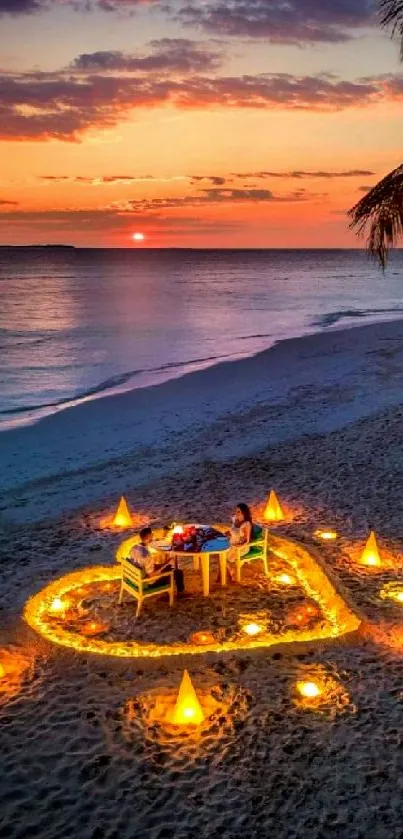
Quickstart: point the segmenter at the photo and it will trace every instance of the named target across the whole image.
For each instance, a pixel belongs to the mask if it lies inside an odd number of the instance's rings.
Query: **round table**
[[[192,559],[195,571],[201,566],[202,579],[203,583],[203,593],[205,597],[209,597],[210,587],[210,558],[213,556],[218,556],[221,582],[221,586],[226,586],[227,576],[227,556],[230,549],[230,543],[228,538],[223,535],[205,543],[200,551],[184,551],[172,550],[171,544],[163,540],[155,541],[151,543],[150,547],[156,551],[169,555],[173,560],[176,567],[180,567],[180,560],[188,559]]]

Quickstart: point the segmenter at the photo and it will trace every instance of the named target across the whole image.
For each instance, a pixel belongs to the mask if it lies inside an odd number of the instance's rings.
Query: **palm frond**
[[[400,42],[400,53],[402,61],[403,59],[403,0],[379,0],[379,9],[381,24],[383,27],[391,29],[392,37],[398,35]]]
[[[367,247],[371,256],[385,269],[387,262],[389,250],[397,244],[398,240],[403,237],[403,164],[391,172],[374,187],[348,212],[351,219],[350,228],[355,229],[358,235],[365,235],[369,226],[369,231],[367,235]]]

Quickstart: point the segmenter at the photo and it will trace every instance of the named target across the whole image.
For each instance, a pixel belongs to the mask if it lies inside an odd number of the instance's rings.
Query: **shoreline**
[[[403,319],[322,332],[284,340],[254,356],[218,364],[157,385],[109,396],[63,410],[33,425],[11,430],[0,435],[0,520],[6,523],[36,521],[109,499],[169,475],[197,471],[198,464],[208,460],[220,463],[255,453],[301,437],[326,434],[403,402]]]
[[[374,325],[397,322],[403,319],[403,308],[401,318],[398,317],[399,308],[379,310],[342,310],[323,314],[310,322],[297,334],[291,334],[278,338],[273,336],[267,346],[252,350],[240,350],[229,354],[191,359],[165,364],[160,366],[129,371],[118,374],[87,389],[78,394],[54,402],[0,411],[0,435],[37,424],[62,412],[91,402],[160,386],[205,370],[258,357],[271,350],[278,345],[315,335],[319,336],[334,331],[346,331]],[[263,338],[270,338],[270,334],[240,337],[239,341]],[[362,318],[365,323],[356,323]]]

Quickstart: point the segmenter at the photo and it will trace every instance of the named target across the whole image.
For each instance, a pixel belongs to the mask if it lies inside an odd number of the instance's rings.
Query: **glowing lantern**
[[[285,517],[282,508],[278,499],[273,489],[270,493],[269,497],[264,513],[264,517],[265,521],[276,522],[283,521]]]
[[[396,594],[396,600],[400,601],[398,602],[403,602],[403,592],[401,591]]]
[[[3,678],[5,675],[5,669],[2,663],[0,661],[0,678]]]
[[[176,525],[173,529],[173,534],[180,535],[184,533],[184,530],[183,526],[180,525]]]
[[[376,537],[374,531],[371,531],[360,560],[362,564],[369,566],[376,567],[381,565],[381,561],[378,547]]]
[[[49,611],[56,614],[61,614],[63,613],[65,609],[65,605],[61,599],[61,598],[57,597],[55,598],[54,598],[49,607]]]
[[[304,697],[309,699],[313,699],[318,697],[322,692],[318,684],[312,681],[303,681],[297,683],[297,689],[300,694]]]
[[[276,577],[275,580],[276,581],[285,585],[295,585],[296,583],[295,579],[287,573],[283,573]]]
[[[211,632],[207,631],[200,631],[192,634],[189,639],[189,643],[194,645],[201,646],[213,644],[215,643],[215,637]]]
[[[257,635],[263,631],[263,627],[257,623],[251,622],[243,627],[243,631],[247,634],[251,636]]]
[[[113,525],[117,527],[123,528],[132,526],[132,517],[128,507],[127,502],[124,496],[122,496],[119,503],[116,513],[113,520]]]
[[[336,531],[331,531],[317,530],[314,535],[318,538],[320,538],[325,541],[334,541],[336,540],[338,535]]]
[[[187,670],[185,670],[183,676],[175,706],[172,716],[172,723],[176,725],[200,725],[205,719],[204,714]]]
[[[90,621],[82,626],[82,631],[85,636],[92,637],[98,635],[105,632],[109,629],[109,624],[95,621]]]

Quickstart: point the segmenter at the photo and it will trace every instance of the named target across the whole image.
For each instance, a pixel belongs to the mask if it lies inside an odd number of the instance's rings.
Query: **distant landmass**
[[[29,245],[0,245],[0,248],[7,249],[49,249],[53,250],[55,249],[72,250],[76,250],[75,246],[71,245],[61,244],[33,244]]]

